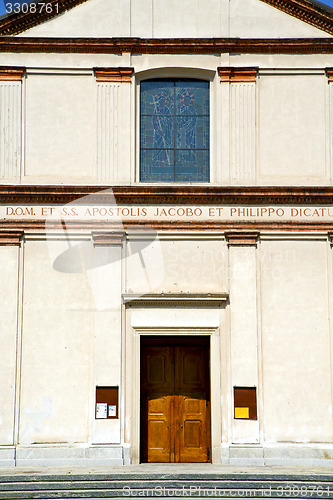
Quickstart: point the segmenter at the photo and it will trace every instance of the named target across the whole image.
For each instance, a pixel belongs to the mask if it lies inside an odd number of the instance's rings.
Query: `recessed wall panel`
[[[326,144],[326,91],[327,81],[325,75],[285,75],[261,75],[259,81],[259,183],[263,182],[284,185],[292,183],[298,184],[321,183],[328,182]]]
[[[53,269],[48,246],[45,241],[28,241],[25,250],[25,259],[22,352],[22,375],[19,444],[42,443],[87,442],[89,438],[88,432],[89,422],[90,367],[92,352],[93,305],[91,301],[91,292],[86,274],[80,273],[59,272]],[[92,415],[94,410],[92,396]]]
[[[54,181],[68,182],[72,179],[83,180],[92,175],[94,169],[92,163],[92,148],[94,141],[94,131],[92,115],[92,106],[91,77],[79,75],[44,75],[29,75],[26,84],[26,149],[25,174],[29,177],[38,177],[40,183],[43,178],[50,178]]]
[[[261,245],[261,290],[263,389],[263,410],[265,442],[332,442],[332,415],[329,326],[328,321],[327,249],[325,241],[306,241],[264,241]]]

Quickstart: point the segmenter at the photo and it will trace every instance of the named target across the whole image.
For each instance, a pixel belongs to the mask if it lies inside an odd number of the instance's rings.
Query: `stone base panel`
[[[41,446],[19,447],[0,447],[0,467],[35,467],[58,466],[107,466],[130,465],[130,447],[114,444],[113,446]],[[265,446],[251,445],[230,445],[222,446],[222,454],[221,465],[260,466],[273,466],[308,466],[333,467],[333,444],[311,445],[300,445],[284,443],[283,445],[269,445]]]

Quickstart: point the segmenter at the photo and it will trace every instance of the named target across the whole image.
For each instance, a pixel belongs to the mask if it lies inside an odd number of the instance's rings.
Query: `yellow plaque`
[[[249,408],[247,407],[235,407],[235,419],[249,419]]]

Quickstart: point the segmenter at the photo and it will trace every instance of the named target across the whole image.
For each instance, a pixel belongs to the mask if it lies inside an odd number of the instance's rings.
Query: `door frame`
[[[207,450],[207,461],[198,461],[198,463],[211,463],[211,392],[210,358],[210,336],[206,335],[202,336],[194,335],[183,337],[179,335],[173,336],[160,335],[154,337],[150,335],[140,335],[140,366],[142,369],[142,354],[145,349],[154,348],[187,348],[185,349],[198,348],[206,350],[205,361],[205,375],[208,375],[208,384],[205,388],[208,399],[206,402],[206,409],[205,422],[207,437]],[[141,440],[143,434],[143,425],[146,425],[148,421],[148,413],[146,416],[146,421],[142,421],[143,414],[141,410],[140,415],[140,463],[149,463],[148,460],[142,460],[145,453],[145,444]],[[143,386],[144,382],[143,373],[140,372],[140,397],[143,397]],[[197,463],[192,460],[183,462],[179,461],[169,462],[158,462],[160,463]],[[174,357],[173,360],[175,364],[174,369],[178,358]],[[178,451],[180,454],[180,440],[178,443]],[[174,449],[175,459],[177,454]],[[176,372],[174,375],[176,380]],[[176,351],[173,352],[174,356]]]
[[[220,331],[218,327],[135,327],[128,325],[126,337],[126,347],[123,352],[123,359],[125,364],[124,377],[123,381],[125,389],[125,399],[123,403],[125,407],[124,424],[124,438],[125,446],[130,447],[131,464],[140,464],[140,339],[141,335],[148,336],[210,336],[210,380],[211,402],[211,459],[212,463],[221,463],[221,427],[222,423],[221,410],[221,382]]]

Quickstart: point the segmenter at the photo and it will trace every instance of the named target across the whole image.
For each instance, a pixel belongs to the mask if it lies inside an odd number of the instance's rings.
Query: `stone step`
[[[262,498],[281,499],[294,498],[317,499],[322,498],[333,499],[333,474],[267,474],[245,473],[237,474],[201,472],[166,473],[161,471],[160,473],[145,472],[137,473],[83,474],[4,474],[0,474],[0,500],[13,499],[21,500],[38,499],[66,499],[121,498],[125,499],[144,498],[198,498],[222,498],[226,499],[237,498]]]

